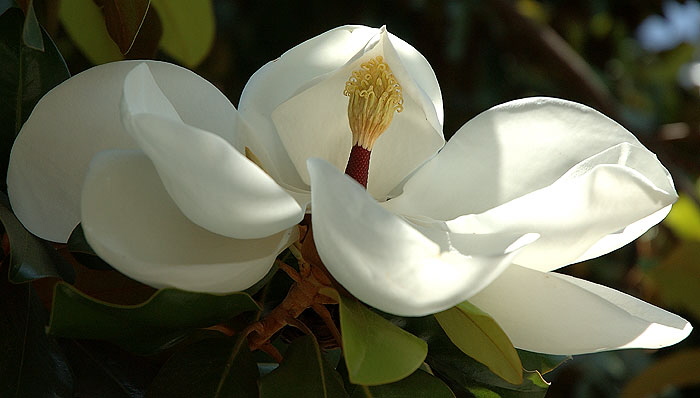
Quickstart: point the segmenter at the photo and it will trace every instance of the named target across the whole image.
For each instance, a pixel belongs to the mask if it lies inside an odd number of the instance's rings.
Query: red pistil
[[[368,173],[370,160],[371,151],[366,149],[363,147],[355,144],[352,148],[351,153],[346,168],[345,173],[360,183],[366,188],[367,186]]]

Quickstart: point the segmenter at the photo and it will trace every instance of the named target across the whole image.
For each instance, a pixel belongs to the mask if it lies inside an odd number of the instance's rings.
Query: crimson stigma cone
[[[402,89],[389,67],[384,61],[382,56],[377,56],[361,64],[359,70],[353,71],[351,76],[346,83],[343,94],[349,97],[348,110],[348,118],[352,136],[353,147],[346,168],[345,173],[367,188],[371,151],[378,137],[386,131],[392,120],[395,112],[401,112],[403,108]]]

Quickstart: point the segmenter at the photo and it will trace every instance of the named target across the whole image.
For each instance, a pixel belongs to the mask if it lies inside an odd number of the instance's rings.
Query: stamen
[[[371,151],[376,141],[381,134],[385,132],[393,120],[394,112],[401,112],[403,108],[402,88],[394,76],[389,66],[384,61],[381,55],[361,64],[359,70],[353,71],[345,86],[343,94],[349,97],[348,110],[348,116],[352,137],[353,148],[345,172],[366,187]]]
[[[403,108],[403,102],[402,89],[389,67],[383,60],[381,55],[361,64],[361,69],[354,71],[345,86],[344,95],[349,97],[348,110],[349,123],[353,136],[353,145],[358,145],[371,151],[377,139],[389,126],[393,118],[394,112],[401,112]]]

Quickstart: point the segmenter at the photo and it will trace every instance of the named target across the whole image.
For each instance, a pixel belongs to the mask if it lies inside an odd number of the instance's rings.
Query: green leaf
[[[438,378],[422,370],[417,370],[409,376],[397,382],[376,386],[357,386],[349,398],[404,398],[408,397],[415,398],[454,398],[455,396],[448,386]]]
[[[238,339],[224,338],[215,338],[203,340],[192,344],[177,352],[165,363],[149,388],[146,397],[150,398],[165,397],[172,398],[183,397],[222,398],[227,397],[258,398],[258,368],[247,345],[247,339],[242,334]]]
[[[667,226],[672,229],[675,234],[685,240],[691,240],[700,241],[700,209],[693,199],[684,193],[681,193],[678,200],[674,204],[670,212],[663,222]]]
[[[0,278],[0,340],[0,396],[8,398],[43,397],[58,397],[67,398],[72,397],[73,380],[65,358],[53,338],[46,335],[44,331],[47,318],[46,311],[36,296],[31,284],[12,285],[4,278]]]
[[[22,43],[22,32],[25,18],[19,8],[11,8],[0,16],[0,75],[0,190],[6,191],[6,175],[10,152],[14,140],[22,125],[26,121],[35,105],[45,93],[70,76],[64,61],[54,44],[46,33],[42,32],[45,48],[43,52],[31,49]]]
[[[0,16],[6,12],[9,9],[15,6],[15,5],[13,0],[0,0]]]
[[[73,255],[79,263],[89,268],[97,270],[114,270],[111,266],[99,257],[89,245],[85,237],[81,224],[78,224],[69,237],[67,244],[67,248]]]
[[[33,0],[29,0],[26,12],[25,13],[25,19],[23,27],[23,32],[22,36],[24,45],[32,49],[42,52],[45,50],[42,35],[42,30],[37,19],[33,5]]]
[[[544,397],[549,386],[536,371],[532,372],[525,371],[522,384],[516,385],[507,382],[492,372],[484,365],[465,354],[455,346],[436,320],[434,316],[427,317],[415,318],[389,317],[392,322],[423,339],[428,343],[429,349],[426,361],[432,370],[442,378],[450,381],[454,387],[458,387],[465,391],[469,391],[474,394],[485,397],[490,395],[479,395],[474,392],[478,390],[484,391],[492,396],[532,397],[537,398]],[[500,395],[492,395],[498,390]]]
[[[558,355],[538,353],[528,351],[519,349],[516,349],[521,360],[524,369],[530,371],[536,371],[543,375],[553,370],[565,362],[571,359],[573,357],[566,355]]]
[[[211,49],[215,36],[215,19],[211,0],[203,0],[194,2],[187,0],[153,0],[152,5],[157,11],[162,23],[163,33],[160,44],[162,49],[179,62],[190,68],[194,68],[202,62]]]
[[[59,342],[65,354],[69,361],[74,378],[74,397],[127,398],[143,398],[147,387],[156,375],[158,369],[156,363],[146,360],[142,357],[128,353],[109,343],[104,342],[83,340],[69,340],[65,339]]]
[[[8,277],[12,282],[19,283],[28,282],[36,279],[48,277],[58,277],[70,282],[74,282],[75,276],[73,268],[51,245],[28,232],[10,209],[10,203],[5,193],[0,193],[0,219],[9,238],[10,248],[10,264]]]
[[[105,24],[105,20],[101,10],[92,0],[62,0],[60,6],[59,17],[64,28],[72,40],[84,55],[94,64],[101,64],[121,60],[123,56],[118,46],[111,38]]]
[[[688,311],[700,318],[700,278],[697,277],[700,273],[700,242],[690,241],[683,241],[662,261],[661,265],[653,269],[649,275],[657,285],[659,293],[663,301],[670,306]]]
[[[103,10],[106,27],[109,34],[112,39],[118,46],[122,54],[129,52],[144,21],[150,4],[150,0],[102,0]]]
[[[260,398],[334,398],[347,397],[341,377],[324,359],[317,342],[312,336],[303,336],[294,340],[285,353],[284,359],[278,368],[260,379]]]
[[[485,365],[493,372],[511,384],[521,384],[523,380],[522,372],[523,368],[518,354],[507,336],[493,318],[470,303],[465,301],[452,308],[434,315],[452,342],[463,352]]]
[[[670,355],[659,360],[633,379],[625,386],[621,395],[622,398],[650,397],[660,395],[665,391],[673,389],[678,389],[690,386],[700,386],[700,348],[694,348],[681,351]]]
[[[352,383],[362,385],[377,385],[395,382],[408,376],[421,366],[427,354],[428,347],[424,341],[394,325],[379,315],[371,311],[363,304],[356,300],[338,295],[337,292],[324,289],[324,294],[328,294],[337,299],[340,305],[340,317],[343,351],[348,371],[349,378]]]
[[[55,288],[54,301],[48,333],[58,336],[70,338],[107,340],[133,352],[143,354],[152,354],[173,345],[197,328],[209,327],[229,319],[243,312],[260,309],[248,294],[240,293],[221,295],[187,292],[174,289],[161,289],[145,302],[137,305],[129,306],[110,304],[91,298],[65,283],[58,283]]]

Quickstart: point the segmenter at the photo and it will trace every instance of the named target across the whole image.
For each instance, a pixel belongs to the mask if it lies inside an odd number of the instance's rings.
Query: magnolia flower
[[[190,71],[162,62],[122,62],[98,66],[73,77],[47,94],[38,104],[13,146],[7,183],[14,211],[27,228],[45,239],[64,242],[79,221],[90,244],[100,256],[126,275],[155,287],[169,286],[192,291],[225,292],[246,289],[265,275],[277,255],[297,238],[295,226],[309,210],[318,252],[332,275],[357,298],[381,310],[410,317],[438,312],[468,299],[494,317],[518,347],[536,351],[568,354],[626,347],[657,347],[676,343],[688,334],[692,327],[680,317],[611,289],[549,271],[609,252],[631,241],[665,217],[676,196],[670,176],[653,155],[622,127],[588,107],[561,100],[540,98],[512,102],[487,111],[462,127],[444,148],[442,100],[434,72],[420,52],[383,29],[351,26],[336,28],[295,47],[256,72],[245,87],[237,111],[217,89]]]

